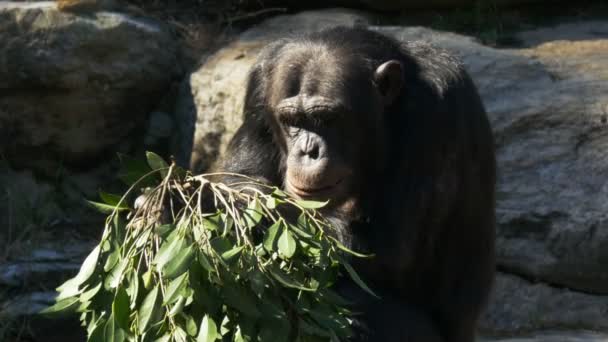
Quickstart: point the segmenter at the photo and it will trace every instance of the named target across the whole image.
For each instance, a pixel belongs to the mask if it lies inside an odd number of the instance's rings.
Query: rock
[[[47,341],[80,342],[86,340],[86,330],[80,324],[77,316],[73,314],[54,317],[49,317],[37,314],[39,311],[53,304],[57,293],[53,291],[40,291],[16,296],[8,301],[0,304],[0,322],[4,323],[3,337],[7,338],[12,341],[27,341],[38,342]],[[11,340],[12,324],[23,324],[24,317],[27,320],[28,328],[26,332],[18,330],[19,339]]]
[[[0,307],[0,312],[10,313],[10,317],[32,316],[36,314],[40,311],[54,304],[54,300],[57,295],[56,291],[46,291],[42,292],[35,292],[23,295],[20,295],[4,303]]]
[[[387,11],[410,9],[456,8],[461,7],[472,7],[477,6],[480,2],[477,0],[399,0],[359,0],[359,2],[370,8]],[[501,6],[518,5],[528,3],[535,3],[542,2],[542,0],[493,0],[491,5]]]
[[[333,0],[329,1],[325,0],[316,0],[304,2],[293,0],[267,0],[263,2],[263,6],[283,6],[295,8],[302,8],[314,6],[324,6],[329,7],[333,6],[354,7],[362,7],[384,11],[390,11],[412,9],[444,9],[453,8],[474,7],[484,3],[477,0],[381,0]],[[540,3],[544,0],[493,0],[486,6],[510,6],[531,3]],[[243,1],[253,7],[260,6],[260,2],[255,0],[247,0]]]
[[[305,12],[290,16],[277,16],[243,33],[233,42],[207,58],[200,68],[192,73],[183,86],[179,96],[176,111],[176,132],[173,144],[176,158],[178,163],[198,171],[207,169],[223,150],[241,122],[242,106],[246,76],[260,49],[268,43],[280,37],[299,32],[310,31],[326,27],[342,25],[354,25],[367,23],[367,17],[359,12],[347,10],[329,10],[317,12]]]
[[[608,340],[608,335],[582,331],[555,331],[553,332],[545,332],[533,334],[527,336],[502,338],[480,338],[478,342],[604,342]]]
[[[479,331],[486,336],[500,336],[527,333],[531,331],[540,331],[550,329],[573,329],[603,331],[608,331],[608,321],[605,316],[608,311],[608,296],[597,296],[549,286],[542,283],[533,283],[516,276],[500,273],[496,277],[495,288],[489,303],[488,309],[480,321]],[[561,338],[553,341],[563,341]]]
[[[0,152],[16,165],[33,167],[51,176],[60,165],[86,165],[91,161],[98,161],[101,154],[126,142],[145,122],[146,116],[179,72],[176,40],[167,28],[153,20],[136,18],[116,12],[99,12],[82,15],[59,11],[54,2],[0,2],[0,40],[3,44],[0,56]]]
[[[90,242],[76,241],[62,241],[62,243],[55,244],[54,248],[47,246],[38,248],[32,251],[29,255],[6,262],[0,265],[0,286],[11,287],[23,287],[29,284],[48,284],[58,285],[69,276],[72,276],[78,272],[82,261],[92,248]]]

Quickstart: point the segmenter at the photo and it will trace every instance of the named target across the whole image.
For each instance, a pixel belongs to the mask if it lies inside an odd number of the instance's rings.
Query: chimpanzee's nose
[[[298,143],[298,154],[302,162],[308,163],[316,161],[322,157],[323,150],[322,146],[323,144],[321,138],[315,134],[309,133],[303,136]]]

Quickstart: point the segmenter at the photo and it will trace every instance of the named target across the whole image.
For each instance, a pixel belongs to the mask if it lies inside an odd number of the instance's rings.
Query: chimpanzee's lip
[[[305,198],[318,197],[316,198],[322,197],[326,194],[331,194],[336,191],[333,191],[337,186],[341,184],[344,179],[345,178],[341,178],[334,183],[330,185],[324,186],[317,188],[306,188],[298,187],[288,180],[286,180],[286,186],[288,191],[300,197]]]

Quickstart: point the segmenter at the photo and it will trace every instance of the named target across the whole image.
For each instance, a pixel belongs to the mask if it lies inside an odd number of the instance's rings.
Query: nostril
[[[309,150],[308,155],[311,159],[318,159],[319,155],[319,149],[318,145],[315,145]]]

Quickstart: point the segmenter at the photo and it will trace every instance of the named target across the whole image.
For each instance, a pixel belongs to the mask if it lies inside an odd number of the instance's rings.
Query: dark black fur
[[[495,163],[493,138],[486,114],[475,87],[459,62],[448,54],[422,43],[400,43],[383,35],[361,28],[335,28],[300,37],[278,41],[265,49],[250,72],[244,108],[244,122],[232,140],[221,165],[224,170],[254,176],[276,185],[284,185],[285,152],[273,113],[273,99],[279,92],[297,93],[303,76],[323,78],[325,74],[301,68],[288,75],[288,79],[276,80],[282,56],[298,47],[305,51],[310,47],[328,51],[327,63],[347,73],[339,79],[321,79],[318,88],[327,85],[342,91],[324,95],[337,97],[358,113],[342,118],[344,126],[352,123],[365,128],[359,136],[349,137],[349,142],[358,146],[360,158],[356,167],[359,177],[356,189],[352,189],[356,204],[351,211],[333,213],[344,241],[355,248],[373,252],[377,257],[365,262],[358,261],[357,268],[371,287],[377,290],[384,299],[375,301],[348,283],[339,285],[343,294],[357,301],[365,314],[358,323],[358,335],[355,341],[473,342],[477,320],[488,296],[494,273],[494,207]],[[383,108],[375,107],[372,79],[375,70],[387,60],[398,60],[403,67],[404,85],[395,101]],[[303,52],[300,59],[303,66],[311,56]]]

